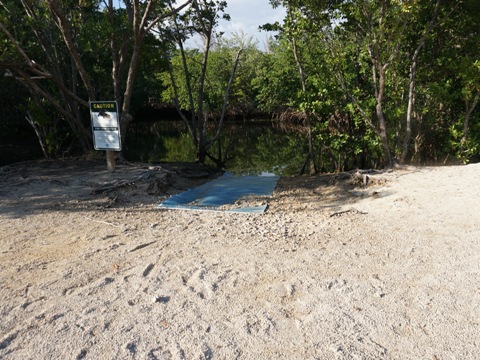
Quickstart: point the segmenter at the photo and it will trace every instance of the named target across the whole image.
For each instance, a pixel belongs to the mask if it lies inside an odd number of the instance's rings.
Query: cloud
[[[230,15],[231,20],[227,21],[221,20],[216,30],[218,32],[223,32],[225,38],[230,38],[235,33],[244,33],[248,36],[252,36],[262,50],[265,48],[266,41],[273,33],[258,30],[260,26],[267,23],[282,22],[285,16],[285,9],[281,7],[274,10],[268,0],[228,0],[228,5],[224,12]],[[202,47],[201,42],[197,37],[188,41],[187,45],[191,47]]]
[[[281,22],[285,16],[285,9],[281,8],[273,9],[268,0],[229,0],[228,5],[225,12],[230,15],[231,19],[230,21],[221,21],[217,30],[224,32],[226,37],[230,37],[232,33],[236,32],[238,33],[242,31],[247,34],[252,36],[261,43],[269,36],[269,33],[262,31],[261,33],[258,28],[262,25],[268,23],[273,23],[277,21]]]

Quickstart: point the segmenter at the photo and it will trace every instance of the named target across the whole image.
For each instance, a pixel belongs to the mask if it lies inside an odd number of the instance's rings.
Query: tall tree
[[[322,24],[312,27],[312,22],[305,21],[305,15],[302,11],[305,7],[306,2],[294,0],[272,0],[270,2],[273,7],[283,6],[286,10],[287,15],[282,26],[278,26],[278,24],[267,24],[262,27],[267,30],[280,30],[282,34],[288,42],[296,65],[302,96],[298,105],[299,109],[305,113],[308,147],[308,152],[305,160],[301,168],[300,173],[304,173],[308,164],[309,172],[312,175],[317,173],[317,169],[315,161],[315,154],[312,121],[312,109],[311,99],[307,86],[308,78],[311,74],[307,73],[304,57],[304,46],[302,44],[305,36],[308,36],[308,31],[317,30]],[[319,12],[324,11],[324,1],[318,1],[310,4]]]
[[[173,68],[175,64],[172,60],[169,70],[168,79],[163,78],[169,88],[164,95],[172,101],[186,125],[197,150],[197,162],[204,163],[207,157],[214,161],[219,167],[224,163],[220,157],[216,157],[209,151],[214,143],[219,142],[220,134],[226,114],[230,90],[240,58],[243,49],[239,49],[233,61],[228,81],[223,85],[224,93],[220,106],[213,101],[207,89],[208,78],[210,74],[208,70],[211,57],[211,52],[217,37],[215,30],[220,18],[229,19],[228,15],[223,13],[228,3],[224,1],[196,0],[190,10],[184,14],[180,14],[172,18],[170,23],[158,28],[162,38],[166,39],[165,47],[170,46],[172,39],[178,47],[177,68]],[[193,35],[199,36],[203,41],[203,47],[202,52],[196,51],[187,51],[184,41]],[[211,118],[214,110],[220,111],[214,135],[210,137],[208,133],[209,118]]]
[[[5,69],[10,76],[21,84],[27,87],[37,100],[38,105],[40,105],[38,99],[43,98],[66,120],[76,135],[83,150],[88,151],[91,147],[91,140],[89,132],[83,123],[79,106],[88,107],[88,102],[79,93],[79,89],[75,80],[77,73],[72,58],[68,57],[58,30],[49,10],[47,3],[28,0],[23,0],[19,2],[0,3],[1,14],[0,29],[8,45],[7,51],[3,53],[0,66]],[[92,9],[81,8],[80,11],[87,11]]]
[[[480,134],[476,133],[470,134],[471,123],[474,112],[480,100],[480,47],[478,39],[480,35],[480,27],[478,20],[480,13],[480,5],[478,1],[466,0],[458,11],[459,19],[456,23],[455,29],[459,32],[454,35],[456,40],[461,46],[457,54],[456,68],[459,76],[462,89],[461,96],[464,103],[464,111],[461,117],[463,120],[463,133],[460,141],[459,154],[460,158],[466,161],[473,154],[480,152],[480,146],[478,142],[480,139]],[[480,122],[477,117],[476,125],[478,126]],[[460,23],[462,30],[458,29]]]
[[[134,83],[137,73],[141,49],[147,35],[156,24],[186,8],[194,0],[186,0],[179,6],[166,8],[164,2],[156,0],[124,0],[124,8],[118,9],[114,7],[113,0],[103,1],[103,12],[99,10],[100,0],[77,1],[73,0],[48,0],[40,2],[32,0],[22,0],[18,3],[0,1],[1,15],[0,30],[8,40],[15,52],[11,52],[13,59],[5,58],[2,62],[2,67],[7,69],[28,86],[31,91],[48,100],[69,122],[74,132],[78,135],[84,152],[91,148],[90,133],[82,118],[82,110],[88,109],[88,102],[97,100],[99,95],[98,90],[104,88],[101,84],[96,84],[94,78],[95,70],[95,52],[104,52],[104,49],[110,47],[112,59],[111,70],[111,88],[121,110],[120,116],[121,132],[123,140],[132,118],[130,108]],[[25,45],[30,43],[26,38],[33,35],[45,58],[40,62],[34,61]],[[65,79],[62,70],[63,59],[58,58],[58,45],[62,46],[70,64],[70,77]],[[107,151],[107,161],[110,168],[114,165],[113,153]],[[21,22],[7,21],[13,13],[20,18]],[[40,80],[49,80],[48,84],[52,90],[48,91]],[[100,24],[95,32],[90,30],[95,23]],[[52,91],[62,94],[59,100]],[[85,33],[89,34],[92,38],[85,38]],[[67,105],[60,100],[67,99]]]
[[[432,18],[424,30],[417,46],[414,51],[410,67],[408,101],[406,119],[406,130],[400,160],[401,164],[406,162],[410,146],[412,130],[412,115],[415,98],[415,84],[418,62],[418,58],[427,38],[428,35],[435,25],[437,20],[437,16],[439,11],[441,0],[437,0],[433,12]]]
[[[358,36],[355,41],[361,41],[369,56],[371,67],[371,82],[373,86],[375,105],[376,124],[372,122],[365,109],[361,109],[368,123],[380,139],[384,155],[384,163],[387,168],[393,166],[393,159],[388,137],[387,120],[385,116],[385,106],[387,78],[387,72],[398,54],[401,46],[409,16],[409,2],[397,2],[386,0],[375,2],[360,0],[355,4],[348,4],[346,15],[347,23],[352,23]],[[359,105],[359,101],[355,100],[355,104]],[[350,96],[354,96],[349,91]]]
[[[472,156],[479,153],[478,108],[475,99],[478,92],[479,77],[478,56],[480,49],[477,39],[480,32],[480,28],[477,20],[480,15],[480,4],[475,0],[467,0],[456,2],[441,2],[437,19],[437,24],[431,31],[418,60],[419,66],[415,87],[415,96],[418,100],[414,108],[415,120],[412,124],[412,144],[409,158],[415,160],[443,162],[453,159],[465,162]],[[432,11],[432,4],[428,7],[423,7],[423,23],[425,28]]]
[[[114,88],[114,96],[118,103],[121,104],[121,119],[122,137],[125,137],[126,131],[132,119],[130,112],[130,108],[134,83],[137,73],[141,50],[147,35],[158,23],[176,14],[188,6],[194,0],[186,0],[182,5],[175,7],[171,2],[168,8],[156,0],[150,0],[143,2],[136,0],[124,0],[125,8],[127,13],[128,23],[132,33],[131,37],[128,36],[129,32],[123,34],[120,38],[116,31],[116,24],[115,9],[113,4],[113,0],[108,0],[106,7],[112,29],[110,41],[111,45],[112,59],[112,77]],[[128,69],[125,82],[120,81],[122,70],[125,65]]]

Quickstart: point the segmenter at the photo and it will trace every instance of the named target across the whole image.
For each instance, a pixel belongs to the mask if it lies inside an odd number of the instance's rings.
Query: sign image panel
[[[90,109],[92,124],[94,147],[97,150],[121,151],[121,142],[117,108],[117,103],[114,101],[99,101],[97,102],[90,102]]]

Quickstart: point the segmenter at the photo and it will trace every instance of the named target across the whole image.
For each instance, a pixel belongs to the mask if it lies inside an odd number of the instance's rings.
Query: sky
[[[258,41],[258,47],[264,50],[267,37],[273,34],[263,31],[258,31],[258,27],[266,23],[273,23],[277,21],[281,23],[285,16],[285,10],[282,8],[273,9],[268,0],[226,0],[228,5],[224,13],[230,14],[231,20],[229,21],[221,21],[216,31],[225,32],[224,37],[229,38],[233,32],[239,33],[243,32],[254,37],[254,39]]]
[[[248,35],[252,35],[257,42],[260,49],[265,49],[265,44],[268,37],[273,34],[264,31],[260,32],[258,29],[259,26],[267,23],[273,23],[277,21],[282,22],[285,16],[285,9],[281,7],[273,9],[268,0],[226,0],[228,5],[225,12],[230,15],[231,21],[221,21],[217,29],[217,31],[226,33],[223,35],[228,38],[235,32],[239,33],[242,31]],[[188,46],[197,47],[201,48],[201,44],[196,44],[197,41],[194,40],[187,43]],[[121,4],[122,0],[115,0],[114,3]],[[181,1],[177,1],[178,4],[184,3]]]
[[[265,41],[268,35],[265,31],[259,32],[258,27],[266,23],[273,23],[276,21],[282,22],[285,16],[285,10],[282,8],[273,9],[267,0],[227,0],[227,5],[226,12],[231,16],[231,20],[228,22],[222,21],[219,27],[219,31],[225,31],[225,35],[228,36],[235,31],[239,32],[243,30],[246,33],[255,37],[261,43]]]

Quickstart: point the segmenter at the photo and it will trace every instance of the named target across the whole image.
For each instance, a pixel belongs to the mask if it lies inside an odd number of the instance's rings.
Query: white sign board
[[[116,101],[96,101],[94,102],[90,102],[90,108],[94,144],[94,148],[98,150],[121,151],[121,143],[120,130],[118,118],[117,105]]]

